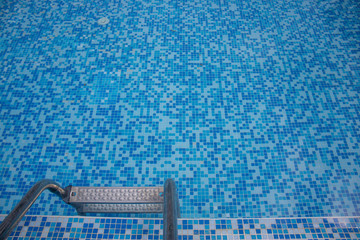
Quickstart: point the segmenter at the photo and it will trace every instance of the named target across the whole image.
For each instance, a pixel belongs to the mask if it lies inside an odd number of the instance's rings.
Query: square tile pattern
[[[173,178],[178,186],[182,216],[189,218],[242,218],[360,216],[360,104],[360,4],[358,0],[157,0],[7,0],[0,3],[0,213],[8,213],[35,182],[45,178],[57,181],[63,186],[160,186],[168,178]],[[75,211],[47,192],[30,209],[29,215],[76,215]],[[208,234],[195,234],[195,229],[182,229],[184,238],[226,239],[229,234],[215,223]],[[246,232],[233,236],[264,236],[263,229],[248,226]],[[304,228],[302,234],[323,234],[321,228]],[[38,232],[55,235],[58,223],[56,219],[52,230]],[[288,234],[270,226],[272,236]],[[81,232],[64,231],[68,236],[87,235]],[[330,234],[345,234],[355,236],[356,232],[334,232]],[[241,231],[236,222],[229,231]],[[110,20],[106,25],[97,23],[103,18]],[[131,227],[123,231],[141,231]],[[34,229],[26,233],[39,234]],[[199,227],[207,224],[192,224]]]

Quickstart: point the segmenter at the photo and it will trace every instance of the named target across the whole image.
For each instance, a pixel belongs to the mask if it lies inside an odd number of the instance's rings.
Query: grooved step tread
[[[151,204],[82,204],[76,209],[80,212],[85,213],[163,213],[163,204],[155,204],[149,203]]]
[[[164,191],[163,187],[71,187],[71,190],[69,202],[71,204],[78,204],[91,203],[104,204],[115,203],[119,204],[132,203],[164,203],[164,197],[163,195]]]

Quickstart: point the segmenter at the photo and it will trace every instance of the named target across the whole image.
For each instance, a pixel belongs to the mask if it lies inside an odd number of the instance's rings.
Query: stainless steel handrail
[[[164,190],[164,202],[163,225],[163,239],[166,240],[178,240],[178,235],[177,218],[180,217],[179,203],[178,198],[176,187],[174,180],[170,179],[167,179],[165,183]]]
[[[61,186],[54,181],[45,179],[36,183],[27,193],[10,213],[3,221],[0,226],[0,239],[6,239],[17,225],[18,223],[26,213],[31,206],[36,200],[39,196],[44,190],[48,189],[58,195],[64,200],[67,196],[66,190],[60,187]]]

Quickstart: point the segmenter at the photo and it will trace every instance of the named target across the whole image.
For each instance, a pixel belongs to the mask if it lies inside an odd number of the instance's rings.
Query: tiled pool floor
[[[331,1],[309,0],[245,0],[241,1],[203,0],[91,0],[7,0],[0,3],[0,213],[7,214],[36,181],[46,178],[58,181],[61,185],[112,186],[161,186],[166,178],[173,178],[178,186],[183,217],[223,218],[360,216],[359,166],[360,162],[360,2],[356,0],[335,0]],[[75,211],[46,193],[31,209],[29,214],[54,215],[73,215]],[[105,17],[109,19],[109,24],[100,25],[97,20]]]

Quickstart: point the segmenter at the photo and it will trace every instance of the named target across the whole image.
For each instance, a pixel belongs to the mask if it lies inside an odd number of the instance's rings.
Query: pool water
[[[55,180],[63,186],[161,186],[167,178],[174,178],[178,187],[182,217],[201,218],[243,217],[247,218],[270,217],[358,216],[360,211],[360,3],[355,0],[320,1],[252,0],[235,1],[203,0],[140,1],[40,0],[9,0],[0,2],[0,213],[8,213],[35,182],[45,178]],[[54,215],[76,215],[75,211],[47,192],[32,207],[29,214]]]

